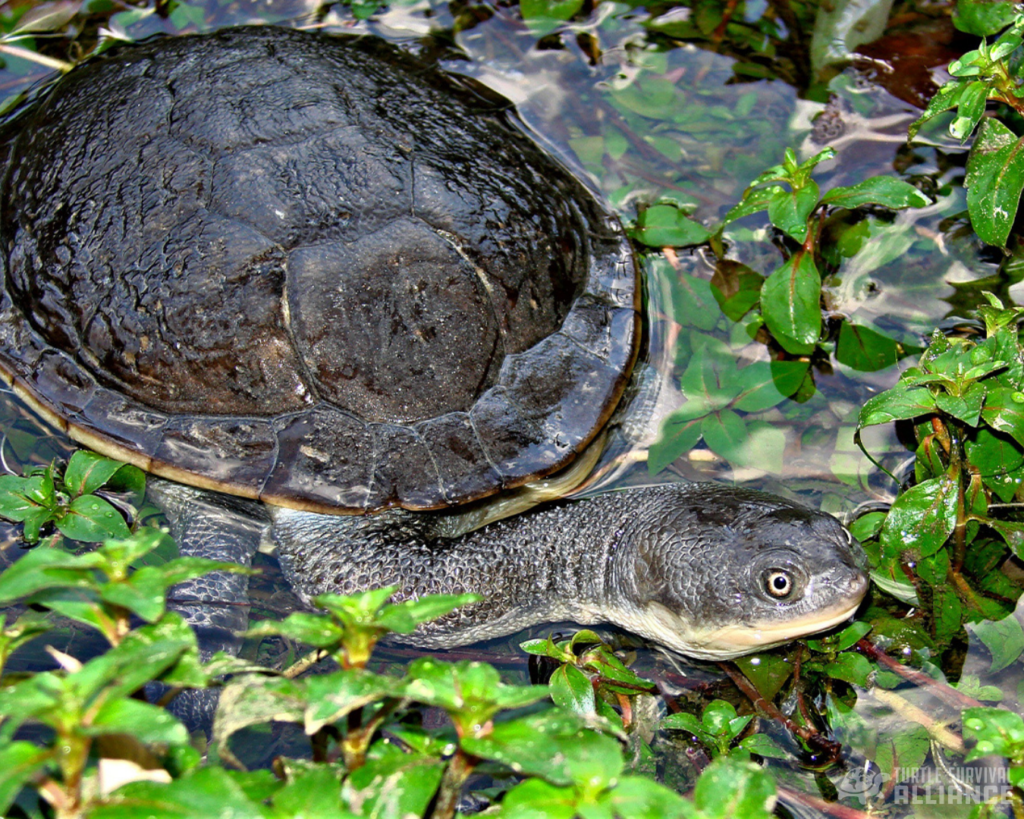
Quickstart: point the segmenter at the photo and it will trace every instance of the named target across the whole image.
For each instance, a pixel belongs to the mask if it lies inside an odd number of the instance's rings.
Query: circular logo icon
[[[883,782],[883,777],[881,772],[869,769],[865,766],[851,769],[835,784],[840,796],[857,796],[864,798],[875,796],[881,789]]]

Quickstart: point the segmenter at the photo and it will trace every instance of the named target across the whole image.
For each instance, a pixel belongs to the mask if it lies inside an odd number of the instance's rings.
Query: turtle
[[[642,339],[640,266],[618,217],[578,174],[530,135],[507,100],[380,40],[261,26],[145,41],[92,58],[51,85],[1,127],[0,375],[48,422],[83,445],[151,472],[150,491],[167,514],[182,552],[249,563],[257,548],[273,547],[300,600],[394,585],[399,600],[436,592],[478,592],[484,598],[398,639],[431,649],[462,645],[548,622],[609,623],[697,659],[727,659],[832,627],[851,616],[868,587],[863,549],[835,518],[780,497],[716,483],[673,483],[604,493],[582,500],[559,499],[590,474],[610,429],[625,428],[639,411],[638,354]],[[196,601],[245,599],[245,578],[217,574],[188,586]],[[199,627],[237,629],[246,611],[198,604],[188,614]]]

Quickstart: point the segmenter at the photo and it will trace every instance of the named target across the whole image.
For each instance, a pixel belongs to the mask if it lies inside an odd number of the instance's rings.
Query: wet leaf
[[[669,246],[682,247],[704,243],[709,238],[710,232],[700,224],[688,218],[674,205],[655,205],[640,213],[638,217],[637,227],[634,232],[635,238],[647,246],[657,248]]]
[[[737,658],[734,662],[754,685],[760,695],[768,701],[772,700],[793,673],[793,666],[783,657],[770,653],[760,655]]]
[[[774,361],[770,362],[753,362],[737,372],[736,381],[743,387],[733,403],[735,409],[746,412],[758,412],[776,406],[797,391],[802,383],[810,366],[808,362],[796,361]]]
[[[742,739],[737,747],[765,758],[785,759],[789,758],[789,754],[767,735],[761,733],[757,733]]]
[[[136,699],[122,698],[120,699],[109,699],[99,707],[90,725],[81,727],[84,733],[91,736],[110,734],[128,733],[134,738],[144,743],[188,744],[188,732],[183,724],[166,710]]]
[[[57,31],[71,21],[78,12],[82,4],[81,2],[71,2],[67,0],[62,0],[58,2],[46,2],[28,9],[22,16],[4,39],[14,36],[32,33]]]
[[[939,90],[929,101],[924,113],[913,123],[909,126],[908,135],[908,141],[912,141],[916,136],[922,125],[929,120],[941,114],[958,106],[966,88],[971,84],[969,79],[956,79],[944,84]]]
[[[824,668],[828,676],[854,684],[862,688],[868,688],[870,676],[874,669],[869,661],[862,655],[851,652],[841,654]]]
[[[7,810],[17,797],[20,790],[28,785],[33,776],[44,768],[47,763],[53,756],[53,751],[39,747],[33,743],[24,741],[13,741],[0,747],[0,814],[7,815]]]
[[[590,680],[582,671],[571,665],[562,665],[553,674],[550,681],[551,696],[556,705],[576,713],[585,714],[595,713],[596,705],[594,689]]]
[[[1024,446],[1024,393],[1019,390],[998,386],[987,391],[982,417],[986,423],[994,429],[1013,438],[1019,446]]]
[[[93,808],[89,814],[92,819],[139,819],[143,817],[158,816],[162,819],[189,819],[200,816],[229,816],[233,819],[263,819],[266,814],[262,805],[251,800],[229,772],[215,767],[205,767],[192,770],[168,784],[145,781],[132,782],[115,791],[116,800]]]
[[[957,114],[949,128],[950,134],[964,143],[981,121],[984,114],[990,86],[987,82],[979,81],[974,81],[969,83],[963,91],[961,96]],[[977,140],[972,149],[972,156],[978,145]]]
[[[843,321],[836,346],[835,356],[840,363],[862,372],[875,372],[893,365],[906,356],[919,353],[923,349],[910,345],[905,345],[869,327],[857,324],[851,321]]]
[[[306,698],[308,703],[304,717],[306,734],[311,735],[324,726],[336,722],[355,710],[388,697],[400,697],[403,693],[403,686],[400,680],[378,675],[363,669],[345,669],[331,673],[310,677],[306,683]]]
[[[690,733],[698,739],[703,741],[706,734],[703,724],[697,717],[692,714],[685,712],[679,712],[667,716],[661,721],[660,725],[663,729],[674,730],[681,730]]]
[[[958,488],[956,482],[946,476],[923,482],[902,493],[893,504],[882,528],[880,539],[887,554],[898,555],[908,552],[915,553],[920,557],[926,557],[941,549],[952,533],[955,526]]]
[[[762,288],[761,306],[766,325],[773,335],[788,352],[796,354],[805,354],[812,351],[821,333],[821,316],[820,301],[821,281],[812,254],[799,250],[794,255],[767,278]]]
[[[739,203],[729,210],[723,221],[723,227],[746,216],[766,210],[776,195],[786,194],[785,188],[777,184],[763,188],[749,188]],[[751,184],[756,185],[758,180]]]
[[[337,817],[343,819],[347,813],[343,808],[341,796],[341,775],[336,767],[318,763],[290,777],[289,782],[274,793],[273,798],[274,809],[282,815],[304,819],[315,819],[319,817]]]
[[[109,483],[115,488],[139,491],[144,488],[144,473],[136,467],[113,460],[89,451],[81,450],[73,454],[69,462],[63,478],[65,488],[73,496],[89,494]]]
[[[534,35],[540,37],[554,30],[562,22],[570,20],[582,7],[584,0],[523,0],[520,4],[520,13]]]
[[[986,647],[992,655],[992,660],[989,673],[994,674],[1014,663],[1024,652],[1024,630],[1015,616],[1011,615],[997,621],[983,621],[970,625],[969,629]]]
[[[37,475],[26,478],[4,475],[0,479],[0,516],[12,521],[24,523],[24,539],[31,544],[38,540],[40,527],[56,516],[58,509],[53,487],[52,477]]]
[[[894,387],[869,399],[862,407],[859,414],[859,427],[865,427],[881,424],[887,424],[897,420],[907,420],[936,412],[936,403],[933,393],[928,388],[909,388],[902,380]]]
[[[889,777],[899,773],[919,770],[923,764],[931,746],[931,739],[926,729],[920,725],[911,724],[903,726],[891,734],[881,738],[874,760],[883,773]]]
[[[983,37],[997,33],[1013,22],[1019,8],[1018,4],[1009,0],[959,0],[954,8],[953,23],[961,31]]]
[[[850,648],[871,631],[871,624],[864,621],[856,621],[837,633],[824,638],[807,640],[808,646],[817,651],[840,652]]]
[[[805,241],[808,231],[807,222],[818,203],[819,189],[816,183],[810,180],[804,185],[788,190],[778,190],[769,201],[768,206],[769,219],[774,226],[800,243]]]
[[[972,427],[978,426],[983,404],[985,403],[986,389],[982,383],[974,382],[961,396],[945,392],[940,392],[935,395],[936,405],[940,410]]]
[[[93,495],[82,495],[74,499],[64,514],[56,518],[55,523],[57,527],[66,537],[83,542],[99,542],[114,538],[121,539],[128,538],[131,533],[121,513],[107,501]]]
[[[1019,138],[997,119],[989,118],[982,124],[968,159],[965,185],[968,190],[968,208],[972,225],[980,238],[991,245],[1004,246],[1015,219],[1024,182],[1024,138]]]
[[[547,783],[540,779],[530,779],[517,785],[509,790],[502,801],[499,816],[506,819],[572,819],[577,816],[578,797],[574,789],[569,787],[560,787]]]
[[[992,754],[1010,757],[1024,753],[1024,721],[1021,716],[1004,709],[992,707],[976,707],[966,709],[963,713],[964,740],[976,740],[975,745],[964,759],[968,762]]]
[[[712,762],[698,780],[694,793],[694,803],[703,813],[702,819],[732,819],[737,816],[746,819],[770,819],[777,799],[774,782],[770,774],[754,763],[725,756]]]
[[[930,200],[914,186],[902,180],[891,177],[875,176],[851,186],[836,187],[828,191],[821,199],[822,204],[851,209],[870,204],[897,210],[913,207],[924,207],[930,204]]]
[[[693,449],[701,439],[701,417],[688,417],[689,413],[678,419],[673,412],[662,423],[659,439],[650,447],[648,455],[648,469],[650,474],[657,474],[677,459]]]

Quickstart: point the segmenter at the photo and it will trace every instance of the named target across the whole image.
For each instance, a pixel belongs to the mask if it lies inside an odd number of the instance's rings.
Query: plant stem
[[[450,819],[454,816],[463,785],[479,761],[476,757],[465,753],[460,748],[453,757],[445,771],[439,788],[434,810],[430,819]]]

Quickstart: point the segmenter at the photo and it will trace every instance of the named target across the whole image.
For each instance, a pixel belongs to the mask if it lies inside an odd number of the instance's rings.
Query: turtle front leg
[[[158,479],[149,479],[148,496],[165,512],[181,556],[195,556],[250,567],[268,521],[261,504]],[[219,650],[236,655],[243,641],[239,634],[247,628],[250,610],[247,575],[219,571],[173,586],[168,593],[168,607],[181,614],[196,632],[201,658],[204,662]],[[170,709],[192,729],[202,728],[209,731],[217,703],[216,691],[185,691],[172,702]]]

